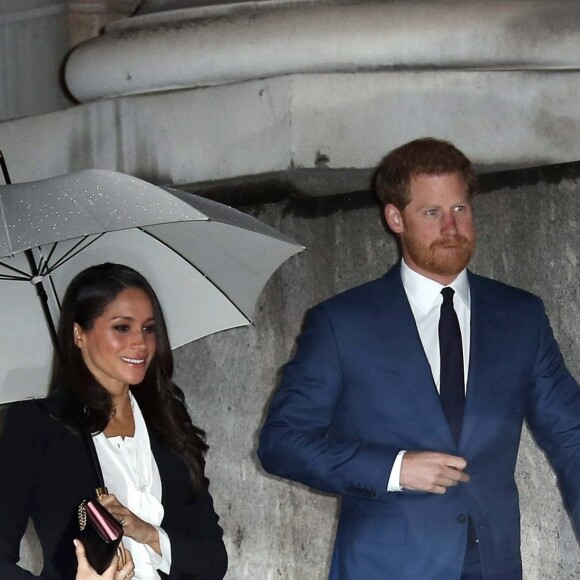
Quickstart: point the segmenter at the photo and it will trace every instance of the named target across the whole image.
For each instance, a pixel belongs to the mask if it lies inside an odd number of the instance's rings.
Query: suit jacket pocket
[[[404,545],[407,541],[407,522],[404,515],[396,513],[383,512],[353,511],[341,515],[337,537],[337,542],[342,543],[355,543],[359,542],[395,545]]]

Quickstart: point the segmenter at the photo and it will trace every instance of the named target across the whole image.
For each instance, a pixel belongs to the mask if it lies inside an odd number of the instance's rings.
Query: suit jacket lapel
[[[437,390],[433,380],[431,369],[424,351],[411,309],[401,279],[399,266],[395,266],[382,279],[375,295],[375,311],[373,317],[373,323],[381,344],[385,345],[384,353],[388,360],[389,366],[400,373],[410,394],[418,408],[417,417],[422,421],[430,421],[433,435],[440,439],[441,446],[445,449],[455,449],[456,445],[442,408]]]
[[[498,357],[503,355],[500,346],[502,336],[505,331],[505,316],[493,303],[490,297],[483,292],[478,277],[468,272],[471,296],[471,339],[465,411],[460,444],[461,448],[467,446],[472,435],[486,431],[484,425],[478,425],[478,417],[482,415],[478,410],[487,407],[490,395],[488,386],[492,370],[497,364]]]

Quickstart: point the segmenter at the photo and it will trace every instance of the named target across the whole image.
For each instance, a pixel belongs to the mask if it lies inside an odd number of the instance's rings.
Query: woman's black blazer
[[[55,552],[62,541],[70,541],[70,559],[75,557],[70,528],[70,521],[75,509],[84,497],[93,497],[97,482],[82,438],[51,417],[58,401],[50,400],[16,402],[2,407],[0,413],[0,579],[5,580],[28,580],[34,576],[17,566],[20,543],[30,516],[33,520],[43,552],[44,564],[41,576],[43,580],[74,580],[61,577],[58,570],[67,569],[70,563],[56,561]],[[164,507],[164,516],[161,526],[169,535],[172,548],[172,564],[169,576],[160,573],[161,577],[171,580],[222,580],[227,570],[227,557],[222,538],[223,533],[214,510],[212,498],[207,490],[196,498],[193,494],[187,468],[181,457],[175,453],[150,433],[151,446],[162,479],[162,503]]]

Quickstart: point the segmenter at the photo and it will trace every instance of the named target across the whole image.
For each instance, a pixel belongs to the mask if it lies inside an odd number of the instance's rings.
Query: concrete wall
[[[47,113],[67,108],[75,102],[64,85],[61,72],[70,49],[85,40],[98,35],[101,28],[116,19],[127,16],[134,11],[140,0],[0,0],[0,121]]]
[[[187,9],[148,13],[114,22],[101,37],[77,47],[68,61],[69,88],[81,99],[99,99],[64,111],[0,122],[0,144],[15,183],[45,178],[85,168],[113,169],[158,183],[187,188],[207,181],[222,188],[224,180],[272,180],[281,172],[293,188],[309,195],[361,190],[360,175],[376,164],[384,152],[409,139],[430,134],[454,141],[485,171],[580,160],[579,54],[580,4],[572,0],[431,0],[367,2],[360,0],[275,0],[192,7],[202,0],[176,0],[166,6],[190,5]],[[69,17],[76,38],[104,21],[135,5],[133,0],[74,0]],[[5,94],[16,104],[25,104],[20,92],[6,83],[0,85],[0,120]],[[9,43],[0,76],[20,74]],[[25,92],[48,103],[50,90],[39,77],[34,90]],[[155,0],[142,6],[148,12],[161,6]],[[58,0],[25,0],[41,5]]]
[[[485,171],[580,160],[580,108],[577,100],[580,72],[427,71],[422,73],[403,71],[380,73],[292,75],[205,88],[101,100],[54,113],[0,123],[0,148],[5,155],[14,183],[37,180],[89,168],[114,169],[159,184],[168,184],[185,189],[191,184],[209,181],[220,187],[223,180],[247,176],[249,181],[274,172],[285,172],[285,179],[292,181],[298,169],[309,171],[312,181],[324,182],[328,170],[343,174],[346,187],[320,186],[327,193],[360,190],[364,185],[347,178],[348,171],[373,168],[385,152],[410,139],[432,134],[452,141]],[[309,187],[299,182],[297,188],[308,194]]]
[[[44,113],[69,106],[71,102],[61,82],[60,68],[69,49],[67,19],[67,2],[60,0],[4,0],[0,4],[0,120]]]
[[[577,4],[568,0],[428,0],[371,2],[364,0],[270,0],[266,2],[196,3],[193,7],[156,12],[120,20],[109,25],[102,36],[76,47],[66,64],[65,75],[68,89],[81,102],[126,95],[217,85],[299,73],[354,73],[396,69],[415,70],[575,70],[578,65],[578,26],[580,11]],[[326,96],[331,104],[334,96],[330,91]],[[178,5],[192,5],[188,0]]]
[[[395,243],[384,231],[377,207],[361,207],[342,198],[335,202],[321,200],[298,208],[277,204],[254,209],[253,214],[307,245],[308,250],[289,261],[268,285],[262,297],[256,327],[225,332],[180,349],[176,354],[178,383],[186,388],[191,413],[208,430],[210,446],[208,470],[217,507],[222,517],[231,564],[227,579],[294,580],[323,580],[326,576],[335,527],[337,503],[335,499],[263,473],[255,458],[257,432],[278,379],[280,369],[291,353],[306,310],[325,297],[381,275],[396,259]],[[580,379],[580,293],[577,274],[580,257],[580,179],[502,188],[481,195],[477,200],[479,243],[473,270],[542,295],[570,371]],[[525,431],[521,447],[517,477],[521,493],[523,528],[523,555],[526,580],[573,578],[580,574],[580,551],[546,460]]]

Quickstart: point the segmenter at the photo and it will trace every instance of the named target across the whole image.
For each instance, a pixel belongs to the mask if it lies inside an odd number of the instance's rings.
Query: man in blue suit
[[[337,295],[312,309],[293,360],[285,368],[281,385],[274,397],[261,435],[258,454],[266,471],[342,497],[342,506],[330,573],[331,580],[521,580],[519,503],[514,473],[524,417],[554,467],[575,526],[580,531],[580,388],[565,366],[540,299],[524,291],[476,275],[465,269],[476,245],[471,202],[476,180],[469,160],[450,143],[426,137],[401,146],[384,158],[374,177],[387,224],[398,238],[403,259],[382,278]]]

